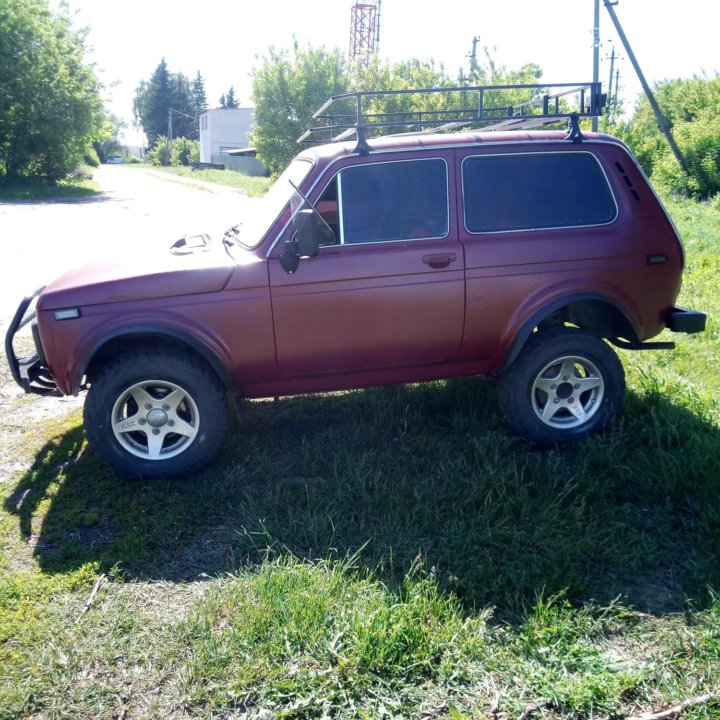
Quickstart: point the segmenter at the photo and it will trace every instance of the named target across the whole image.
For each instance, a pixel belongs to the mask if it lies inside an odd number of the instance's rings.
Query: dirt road
[[[89,199],[58,202],[0,202],[0,329],[4,328],[24,295],[52,280],[65,270],[88,262],[135,253],[161,252],[182,235],[208,232],[216,238],[228,227],[241,219],[245,205],[252,202],[242,192],[228,188],[176,181],[172,176],[163,177],[141,168],[108,165],[98,168],[95,178],[103,190],[102,194]]]

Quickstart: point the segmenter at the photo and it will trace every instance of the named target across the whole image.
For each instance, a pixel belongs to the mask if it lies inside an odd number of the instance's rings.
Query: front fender
[[[126,309],[124,313],[97,308],[81,313],[79,317],[67,320],[56,320],[50,311],[38,313],[38,320],[43,338],[49,338],[47,354],[53,376],[61,392],[67,395],[77,395],[82,386],[82,380],[94,363],[104,355],[115,355],[137,340],[167,341],[177,346],[187,347],[205,359],[228,387],[232,387],[232,382],[226,368],[230,366],[230,351],[218,335],[207,325],[185,314],[181,315],[172,309],[149,308],[145,305]]]

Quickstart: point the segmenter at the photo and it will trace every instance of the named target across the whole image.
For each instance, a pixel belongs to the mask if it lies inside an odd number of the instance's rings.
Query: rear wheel
[[[92,382],[84,408],[84,424],[90,445],[98,457],[122,475],[133,477],[175,477],[190,474],[209,462],[221,445],[228,427],[224,388],[212,371],[189,355],[171,353],[164,350],[150,350],[145,352],[122,355],[106,365]]]
[[[538,332],[531,337],[516,360],[500,379],[498,390],[501,411],[507,423],[518,433],[534,443],[545,446],[568,443],[602,430],[622,409],[625,390],[624,371],[616,353],[601,339],[574,328],[564,328]]]

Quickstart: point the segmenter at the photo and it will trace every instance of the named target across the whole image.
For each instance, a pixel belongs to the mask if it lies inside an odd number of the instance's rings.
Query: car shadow
[[[714,486],[718,473],[718,429],[710,422],[659,395],[628,393],[626,412],[609,432],[560,450],[537,450],[511,435],[500,420],[491,382],[472,379],[249,404],[243,423],[232,431],[221,458],[203,472],[181,481],[126,481],[105,470],[87,447],[79,425],[46,443],[4,504],[5,511],[17,515],[19,531],[45,573],[67,573],[89,562],[134,579],[185,581],[232,572],[285,552],[308,559],[348,558],[392,586],[420,563],[445,590],[454,592],[470,608],[492,606],[500,617],[515,618],[542,595],[564,592],[572,602],[610,603],[619,595],[628,606],[660,615],[707,602],[710,587],[720,587],[720,565],[716,552],[720,514],[720,496]]]

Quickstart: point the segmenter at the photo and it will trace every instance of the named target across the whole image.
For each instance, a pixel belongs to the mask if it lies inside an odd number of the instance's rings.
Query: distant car
[[[122,156],[118,155],[109,155],[111,156],[107,156],[106,161],[107,164],[123,164],[124,160]]]
[[[601,430],[622,408],[625,391],[623,365],[605,340],[624,349],[671,348],[672,342],[645,342],[665,329],[692,334],[705,328],[705,314],[676,307],[685,258],[677,231],[633,156],[620,140],[603,134],[581,133],[575,116],[570,131],[474,131],[366,137],[363,118],[358,117],[355,142],[332,142],[304,150],[295,158],[244,224],[230,229],[218,244],[203,236],[176,241],[164,262],[152,267],[143,258],[82,268],[63,275],[36,295],[36,319],[28,311],[35,295],[23,300],[7,333],[6,349],[15,380],[28,392],[74,395],[89,387],[83,420],[90,445],[99,457],[122,475],[149,477],[186,475],[205,465],[222,445],[227,425],[227,392],[239,400],[475,375],[497,377],[501,412],[514,431],[540,446],[568,443]],[[37,355],[19,360],[12,346],[15,333],[25,322],[32,322]]]

